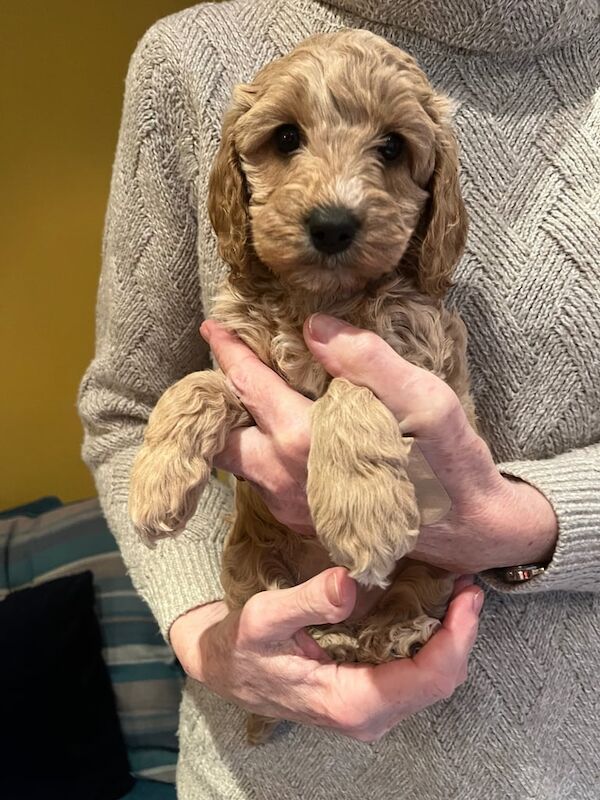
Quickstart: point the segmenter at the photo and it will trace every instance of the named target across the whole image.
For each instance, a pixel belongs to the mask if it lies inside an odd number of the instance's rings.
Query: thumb
[[[356,585],[344,568],[336,567],[322,572],[304,583],[289,589],[265,591],[253,596],[246,604],[242,610],[239,623],[239,631],[247,644],[268,643],[290,639],[301,629],[309,625],[340,622],[348,617],[354,608],[356,597]]]
[[[399,401],[403,396],[399,391],[399,387],[404,390],[413,386],[418,379],[427,379],[428,373],[400,357],[383,339],[373,332],[355,327],[337,318],[318,313],[311,316],[304,324],[304,336],[307,347],[330,375],[345,378],[356,385],[368,387],[399,419],[404,413],[407,400]]]
[[[396,353],[388,343],[374,332],[357,328],[336,318],[322,314],[314,314],[304,324],[304,335],[307,346],[332,377],[343,377],[358,386],[368,387],[399,421],[401,433],[415,436],[421,445],[424,440],[443,440],[448,444],[452,436],[455,451],[466,446],[465,436],[472,440],[474,432],[453,389],[434,373],[411,363]],[[429,462],[440,479],[435,463]],[[424,449],[423,454],[430,460]]]

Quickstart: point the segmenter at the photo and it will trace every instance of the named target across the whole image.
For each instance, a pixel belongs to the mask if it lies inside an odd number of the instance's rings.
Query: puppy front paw
[[[389,584],[389,578],[396,566],[396,562],[414,547],[418,535],[419,521],[413,487],[401,470],[387,464],[377,468],[371,464],[368,476],[361,475],[360,464],[356,472],[345,474],[334,467],[328,478],[328,485],[311,492],[309,499],[312,517],[318,537],[327,549],[334,563],[348,568],[351,576],[363,585],[385,587]]]
[[[137,533],[147,545],[153,546],[155,540],[172,536],[183,529],[195,510],[201,493],[210,477],[211,465],[200,456],[185,460],[177,449],[163,448],[159,453],[144,444],[134,464],[130,485],[129,500],[129,514]]]
[[[415,546],[419,528],[419,516],[414,487],[406,472],[412,440],[402,438],[397,421],[386,407],[366,388],[355,386],[343,379],[333,379],[325,395],[314,403],[312,414],[312,438],[308,464],[307,498],[317,535],[335,563],[348,568],[352,577],[364,585],[386,587],[397,561]]]

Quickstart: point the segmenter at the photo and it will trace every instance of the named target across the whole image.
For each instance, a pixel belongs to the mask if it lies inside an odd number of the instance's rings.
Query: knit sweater
[[[185,800],[349,799],[458,800],[598,800],[600,793],[599,739],[600,612],[600,219],[600,37],[597,0],[287,0],[234,0],[228,3],[199,5],[159,21],[142,37],[130,64],[106,221],[97,311],[97,350],[80,387],[79,408],[85,429],[84,458],[93,471],[102,505],[137,589],[152,608],[165,635],[175,618],[197,605],[222,598],[218,567],[231,501],[229,490],[215,479],[204,492],[199,509],[184,533],[149,550],[136,537],[126,514],[129,473],[151,409],[164,389],[188,372],[210,366],[210,356],[197,330],[227,269],[218,257],[205,203],[209,170],[219,142],[221,118],[234,86],[311,34],[347,26],[368,28],[414,54],[436,88],[451,98],[461,151],[462,185],[471,224],[469,241],[448,300],[467,322],[473,391],[484,435],[502,472],[531,482],[549,499],[557,515],[560,537],[547,573],[515,588],[482,575],[487,597],[467,682],[450,698],[401,723],[377,744],[359,743],[324,730],[290,724],[266,746],[250,749],[244,743],[243,712],[190,679],[184,691],[180,730],[179,796]]]

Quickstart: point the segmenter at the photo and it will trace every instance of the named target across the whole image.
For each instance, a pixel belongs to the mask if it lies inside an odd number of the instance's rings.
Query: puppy
[[[410,655],[431,636],[445,612],[453,581],[448,573],[405,558],[416,543],[421,518],[407,468],[412,439],[401,436],[397,421],[369,390],[327,375],[307,350],[302,333],[303,322],[314,312],[325,312],[378,334],[406,359],[444,379],[457,394],[471,422],[475,423],[465,356],[466,334],[460,318],[443,307],[443,299],[465,244],[467,221],[459,186],[457,148],[444,99],[435,93],[413,58],[368,31],[344,30],[307,39],[289,54],[262,69],[251,84],[237,86],[223,124],[221,145],[209,180],[209,211],[221,254],[231,270],[212,313],[296,390],[314,400],[306,493],[317,539],[304,539],[279,524],[250,485],[242,481],[236,488],[236,516],[223,553],[222,581],[229,607],[241,607],[255,592],[292,586],[329,564],[343,565],[365,587],[389,587],[375,608],[360,620],[312,629],[313,636],[337,660],[375,663]],[[189,374],[165,392],[152,413],[130,482],[130,513],[136,529],[147,542],[179,532],[193,514],[212,467],[231,430],[253,422],[219,370]],[[248,730],[250,742],[265,740],[273,723],[252,715]]]

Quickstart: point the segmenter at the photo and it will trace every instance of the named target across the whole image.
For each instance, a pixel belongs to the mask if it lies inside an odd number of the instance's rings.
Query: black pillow
[[[12,593],[0,603],[0,795],[3,800],[114,800],[126,794],[133,785],[108,673],[102,657],[100,632],[94,609],[92,572],[85,572]]]

